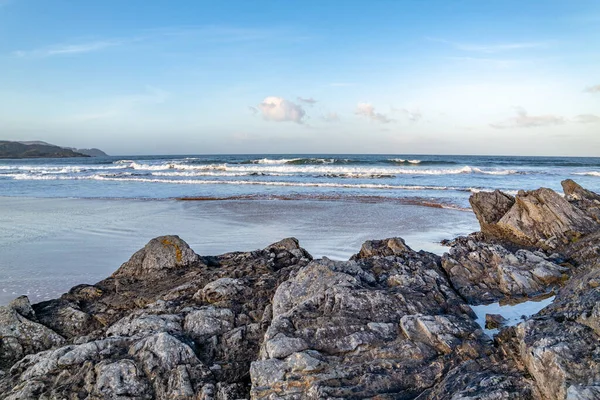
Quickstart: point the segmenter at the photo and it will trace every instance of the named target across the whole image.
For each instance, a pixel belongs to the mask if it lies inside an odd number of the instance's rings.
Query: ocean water
[[[560,181],[567,178],[573,179],[591,190],[600,191],[600,158],[401,155],[252,155],[126,156],[75,159],[0,160],[0,196],[91,198],[162,199],[188,197],[215,199],[307,199],[383,201],[389,200],[461,208],[467,208],[469,195],[475,191],[500,189],[513,194],[520,189],[534,189],[544,185],[561,192]]]

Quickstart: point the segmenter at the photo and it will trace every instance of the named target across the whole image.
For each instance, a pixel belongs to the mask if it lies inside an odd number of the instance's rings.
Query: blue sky
[[[569,155],[600,155],[600,1],[302,1],[142,1],[0,0],[0,137],[11,140],[44,140],[62,145],[102,148],[112,154],[268,153],[401,153]]]

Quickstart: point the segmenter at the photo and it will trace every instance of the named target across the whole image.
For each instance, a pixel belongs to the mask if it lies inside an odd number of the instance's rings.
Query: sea
[[[282,155],[262,154],[258,155],[208,155],[118,156],[91,158],[0,160],[0,304],[5,304],[19,295],[27,295],[33,303],[60,296],[76,284],[94,283],[109,276],[136,251],[154,237],[169,234],[179,235],[200,255],[216,255],[232,251],[249,251],[263,248],[283,238],[293,236],[315,257],[347,260],[366,240],[400,236],[415,250],[425,250],[440,254],[447,250],[439,242],[478,230],[478,223],[469,206],[468,197],[475,192],[499,189],[514,195],[518,190],[548,187],[562,193],[560,181],[569,178],[594,191],[600,192],[600,158],[409,155]]]
[[[120,156],[91,158],[18,160],[0,160],[0,196],[77,198],[170,199],[178,198],[247,200],[276,199],[307,199],[367,201],[394,201],[450,208],[469,208],[468,199],[473,192],[498,189],[514,195],[521,189],[534,189],[542,186],[561,191],[560,181],[570,177],[591,190],[600,190],[600,158],[487,156],[391,155],[263,155]]]

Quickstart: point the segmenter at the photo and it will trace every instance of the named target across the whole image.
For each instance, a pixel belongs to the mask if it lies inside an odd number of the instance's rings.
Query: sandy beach
[[[111,274],[138,249],[154,237],[167,234],[176,234],[188,242],[198,254],[215,255],[235,250],[241,251],[262,248],[285,237],[294,236],[314,256],[342,260],[347,259],[359,250],[362,243],[369,239],[402,236],[412,248],[441,253],[446,249],[438,244],[440,240],[471,232],[477,229],[476,219],[470,212],[386,203],[369,204],[344,201],[186,201],[166,200],[162,201],[79,199],[45,199],[0,197],[0,225],[12,228],[0,230],[0,303],[5,304],[19,295],[26,294],[35,302],[56,297],[76,284],[96,282]]]

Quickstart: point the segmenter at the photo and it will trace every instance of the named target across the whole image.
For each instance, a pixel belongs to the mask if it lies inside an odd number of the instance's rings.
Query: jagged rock
[[[22,316],[30,320],[35,321],[36,319],[35,312],[32,307],[28,297],[26,296],[20,296],[13,300],[9,303],[8,307],[14,310]]]
[[[522,249],[513,252],[499,244],[494,244],[478,241],[476,236],[462,237],[452,241],[450,250],[442,256],[442,266],[448,275],[455,289],[468,301],[473,304],[489,303],[507,298],[517,299],[547,293],[560,286],[564,281],[569,268],[560,265],[555,261],[560,261],[557,256],[551,257],[539,251],[534,252]]]
[[[360,252],[352,257],[351,259],[355,260],[377,256],[384,257],[388,256],[401,255],[407,252],[412,252],[412,249],[410,249],[402,238],[389,238],[391,239],[379,240],[374,240],[366,241],[362,246]]]
[[[182,325],[183,319],[180,315],[170,314],[149,314],[146,312],[139,313],[135,312],[118,321],[106,330],[106,336],[142,337],[162,332],[166,332],[170,334],[180,334],[183,330]]]
[[[492,192],[476,192],[468,199],[476,216],[480,224],[481,231],[492,236],[501,236],[501,230],[495,227],[500,220],[510,209],[515,203],[515,198],[512,196],[504,193],[499,190],[496,190]]]
[[[3,369],[10,366],[16,361],[29,354],[36,353],[65,343],[64,338],[45,326],[28,319],[16,311],[13,306],[22,311],[25,310],[25,314],[31,314],[22,299],[10,306],[4,306],[0,307],[0,368]]]
[[[169,269],[181,268],[189,266],[199,261],[199,257],[186,243],[177,236],[163,236],[153,239],[142,249],[137,252],[113,274],[113,277],[143,277],[149,275],[155,276],[164,274]]]
[[[497,329],[503,327],[506,323],[507,321],[502,315],[498,314],[486,314],[485,317],[485,328],[488,329]]]
[[[473,195],[470,200],[481,226],[481,231],[487,236],[525,246],[540,247],[546,249],[553,249],[565,246],[583,236],[599,229],[600,225],[588,216],[585,212],[574,206],[551,189],[542,188],[532,191],[520,191],[515,198],[515,203],[498,219],[499,215],[504,211],[509,203],[505,202],[499,209],[495,208],[501,194],[481,194]]]
[[[243,280],[239,279],[225,278],[220,278],[208,284],[199,292],[194,296],[197,298],[201,298],[210,304],[225,303],[241,299],[245,297],[246,288]]]
[[[600,222],[600,195],[585,189],[571,179],[568,179],[561,182],[566,200],[585,212],[593,219],[597,222]]]
[[[416,400],[444,400],[448,399],[457,400],[495,400],[500,399],[537,400],[541,397],[534,382],[526,378],[516,370],[507,368],[500,363],[493,363],[489,359],[467,361],[449,372],[439,384],[418,396]]]
[[[78,285],[58,299],[33,305],[35,315],[41,323],[58,328],[68,339],[61,341],[30,349],[37,354],[2,359],[4,374],[0,372],[0,392],[11,398],[74,398],[101,399],[107,398],[206,399],[220,400],[248,398],[250,362],[258,358],[260,347],[271,317],[271,300],[276,289],[292,273],[308,263],[312,257],[292,238],[253,252],[239,252],[204,258],[186,257],[183,242],[178,245],[182,251],[182,265],[173,267],[178,254],[172,245],[160,250],[163,238],[157,238],[138,253],[138,263],[127,263],[120,273],[94,285]],[[24,313],[29,313],[23,298],[12,304]],[[138,268],[159,268],[158,273],[137,274]],[[18,320],[33,324],[12,309],[7,309]],[[86,319],[73,317],[84,313]],[[168,263],[164,269],[159,263]]]
[[[134,362],[126,359],[122,359],[112,363],[105,361],[96,365],[94,369],[94,374],[90,374],[87,384],[91,399],[117,399],[122,400],[134,398],[139,399],[152,399],[153,397],[149,390],[149,385],[142,373]]]
[[[557,400],[578,397],[567,397],[568,393],[579,393],[594,392],[600,384],[600,353],[599,338],[592,329],[584,325],[568,321],[559,322],[551,317],[542,318],[536,317],[512,327],[503,337],[498,338],[502,346],[508,348],[508,352],[515,355],[517,361],[521,363],[529,374],[533,377],[540,391],[545,399]],[[513,335],[512,339],[505,339]],[[593,399],[594,397],[582,397]]]
[[[395,255],[379,256],[346,262],[336,262],[325,259],[313,262],[300,270],[294,277],[279,286],[273,299],[273,319],[266,333],[260,360],[253,363],[251,369],[253,399],[344,398],[413,398],[438,382],[448,369],[466,360],[478,358],[485,354],[482,332],[475,323],[470,310],[451,288],[433,255],[416,253],[406,246]],[[365,248],[380,248],[387,255],[389,247],[369,244]],[[391,243],[388,239],[377,243]]]

